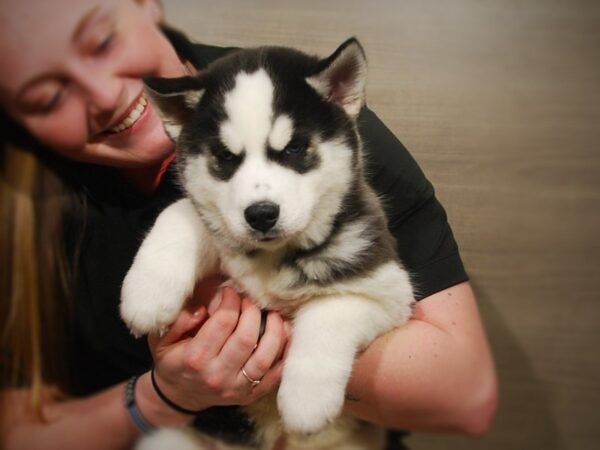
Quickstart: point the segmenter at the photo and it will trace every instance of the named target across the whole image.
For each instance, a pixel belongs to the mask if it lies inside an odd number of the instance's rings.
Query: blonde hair
[[[34,153],[5,143],[2,153],[0,172],[0,213],[2,217],[0,225],[0,345],[2,387],[30,387],[33,410],[40,412],[43,388],[48,384],[66,386],[68,379],[65,353],[70,313],[65,252],[62,238],[62,216],[65,190],[59,178]]]

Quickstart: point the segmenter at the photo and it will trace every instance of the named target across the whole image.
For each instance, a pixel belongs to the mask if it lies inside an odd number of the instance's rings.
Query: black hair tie
[[[257,344],[259,343],[266,330],[266,326],[268,311],[267,309],[262,309],[261,312],[261,320]]]
[[[154,367],[151,370],[151,378],[152,384],[157,394],[162,401],[174,410],[183,414],[190,415],[195,415],[199,414],[202,410],[196,411],[192,410],[182,407],[171,400],[164,394],[158,386],[156,381],[154,371]]]

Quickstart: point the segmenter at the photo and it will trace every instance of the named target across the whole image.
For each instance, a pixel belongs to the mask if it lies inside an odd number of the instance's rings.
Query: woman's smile
[[[148,102],[143,92],[142,92],[127,109],[127,111],[117,120],[116,124],[107,131],[112,134],[118,134],[130,129],[133,125],[137,123],[144,114],[147,108]]]

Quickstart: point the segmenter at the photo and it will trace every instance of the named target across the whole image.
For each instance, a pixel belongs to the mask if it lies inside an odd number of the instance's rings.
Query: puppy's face
[[[332,229],[333,219],[352,183],[354,168],[358,163],[359,144],[355,129],[354,118],[363,99],[353,91],[354,103],[344,97],[346,104],[331,99],[339,94],[330,80],[319,77],[322,73],[315,70],[320,61],[292,51],[278,48],[242,51],[220,62],[195,81],[202,84],[196,89],[185,89],[184,99],[188,111],[182,120],[165,119],[165,128],[177,140],[178,162],[182,184],[195,203],[207,226],[221,239],[233,246],[245,250],[272,249],[292,243],[303,248],[309,248],[322,242]],[[352,57],[362,57],[362,52],[356,43]],[[162,97],[161,102],[173,101],[172,97]],[[354,62],[353,68],[363,68]]]

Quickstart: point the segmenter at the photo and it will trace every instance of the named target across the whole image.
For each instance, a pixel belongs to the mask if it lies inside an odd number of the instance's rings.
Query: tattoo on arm
[[[352,394],[348,393],[346,393],[345,398],[346,400],[354,402],[359,402],[360,400],[360,398]]]

